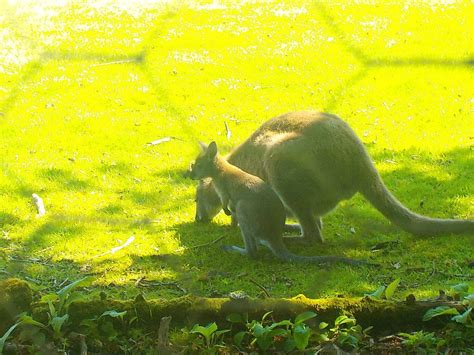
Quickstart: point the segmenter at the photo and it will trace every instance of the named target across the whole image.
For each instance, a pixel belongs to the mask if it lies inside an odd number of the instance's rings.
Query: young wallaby
[[[310,112],[295,112],[276,117],[264,123],[243,143],[226,156],[228,162],[266,181],[280,197],[288,211],[299,220],[304,241],[323,241],[321,217],[333,209],[342,200],[351,198],[355,193],[359,192],[388,219],[403,229],[416,235],[429,235],[471,233],[474,237],[474,221],[430,218],[412,212],[394,197],[384,184],[362,143],[351,128],[337,116],[309,111]],[[216,197],[214,180],[202,180],[198,186],[196,198],[197,204],[196,221],[210,221],[222,207]]]
[[[202,144],[202,152],[191,166],[189,176],[193,179],[211,178],[225,212],[236,217],[240,227],[245,247],[227,246],[225,250],[239,252],[252,258],[257,258],[257,248],[260,244],[268,247],[276,257],[286,261],[299,261],[319,263],[340,262],[353,265],[364,264],[365,262],[334,256],[300,256],[293,254],[286,248],[282,238],[286,217],[285,208],[277,195],[268,184],[258,177],[247,173],[227,161],[218,154],[216,142],[211,142],[208,147]]]

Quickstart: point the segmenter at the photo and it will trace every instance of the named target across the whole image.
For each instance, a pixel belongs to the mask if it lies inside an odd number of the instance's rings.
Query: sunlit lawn
[[[474,4],[469,1],[443,5],[431,2],[367,5],[348,2],[344,5],[304,1],[226,2],[126,2],[111,2],[3,1],[0,5],[0,278],[15,276],[28,279],[37,290],[54,291],[63,283],[92,273],[96,278],[94,290],[105,289],[122,298],[142,292],[149,296],[178,296],[186,292],[207,296],[227,295],[230,291],[243,290],[253,297],[262,292],[251,280],[263,285],[274,296],[291,296],[302,293],[307,296],[362,295],[400,276],[403,290],[423,297],[460,281],[472,279],[473,236],[414,237],[394,227],[360,197],[347,201],[324,219],[327,244],[308,247],[290,246],[293,252],[306,255],[335,254],[372,260],[383,264],[377,269],[284,264],[262,250],[260,262],[221,252],[219,244],[198,248],[192,246],[212,241],[226,233],[225,243],[242,244],[239,231],[228,227],[229,220],[223,213],[209,226],[193,224],[195,183],[181,176],[198,151],[197,142],[215,140],[226,151],[241,142],[264,121],[283,112],[306,109],[334,112],[349,122],[367,146],[387,185],[403,203],[419,213],[446,218],[474,218],[474,143],[473,40]],[[44,200],[48,214],[38,219],[30,195],[37,192]],[[400,243],[376,253],[371,247],[386,240]],[[176,138],[153,147],[145,143],[164,137]],[[130,245],[112,254],[111,249],[122,245],[134,235]],[[225,123],[230,127],[231,136],[227,139]]]

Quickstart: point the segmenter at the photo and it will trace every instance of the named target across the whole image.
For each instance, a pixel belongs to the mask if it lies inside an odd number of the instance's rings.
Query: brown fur
[[[324,113],[308,112],[293,112],[274,118],[266,122],[243,143],[232,151],[226,158],[229,162],[269,183],[283,202],[286,208],[299,220],[304,241],[323,241],[321,217],[333,209],[341,200],[348,199],[359,192],[386,217],[401,228],[416,235],[433,235],[455,233],[474,233],[474,220],[435,219],[419,215],[404,207],[387,189],[361,141],[347,124],[336,116]],[[212,182],[208,180],[200,183],[198,192],[196,220],[211,220],[215,214],[206,214],[205,210],[220,208],[213,202],[215,193]]]
[[[341,262],[354,265],[364,262],[333,256],[300,256],[290,253],[284,244],[282,237],[285,224],[286,214],[285,209],[280,199],[268,184],[258,177],[247,173],[233,165],[217,154],[217,145],[213,142],[207,147],[203,147],[203,151],[191,166],[190,177],[194,179],[212,178],[213,184],[221,201],[222,206],[227,213],[235,216],[239,224],[244,242],[246,248],[240,248],[236,246],[228,246],[224,249],[231,251],[236,251],[253,258],[257,257],[257,248],[259,244],[269,247],[275,256],[286,261],[301,261],[318,263]]]

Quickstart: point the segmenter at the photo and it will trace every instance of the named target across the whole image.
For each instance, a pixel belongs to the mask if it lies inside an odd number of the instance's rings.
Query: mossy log
[[[0,281],[0,336],[12,325],[17,315],[23,312],[31,312],[32,292],[27,282],[19,279],[12,278]]]
[[[125,320],[137,317],[136,325],[157,330],[162,317],[172,316],[171,327],[191,326],[197,323],[204,324],[215,322],[222,326],[228,326],[226,318],[230,313],[248,314],[248,319],[260,319],[267,311],[273,311],[272,316],[275,320],[294,319],[297,314],[310,310],[318,314],[317,320],[332,324],[340,314],[351,314],[363,327],[374,326],[374,332],[387,333],[416,330],[423,328],[436,328],[442,325],[446,319],[439,317],[429,322],[423,322],[422,318],[427,310],[441,305],[455,307],[461,312],[463,308],[460,302],[440,301],[417,301],[413,298],[403,302],[376,300],[368,297],[360,298],[343,298],[311,299],[301,296],[288,299],[255,299],[207,298],[188,296],[172,299],[163,299],[145,300],[141,295],[132,300],[118,300],[108,299],[76,301],[70,305],[68,313],[73,329],[77,329],[82,320],[97,318],[105,311],[127,311]],[[36,320],[46,323],[48,319],[48,306],[44,303],[32,303],[32,293],[27,283],[16,278],[0,282],[0,334],[14,323],[14,317],[22,312],[31,312]]]
[[[99,300],[95,301],[79,301],[72,304],[69,311],[71,323],[78,325],[82,319],[94,318],[109,310],[127,311],[127,318],[137,317],[139,323],[143,326],[157,329],[161,318],[167,316],[172,316],[172,327],[187,325],[191,326],[197,323],[205,325],[210,322],[216,322],[222,326],[228,326],[226,319],[227,315],[233,313],[248,314],[248,319],[260,319],[267,311],[273,311],[272,315],[275,320],[293,319],[300,313],[310,310],[318,314],[317,320],[332,324],[337,317],[342,314],[349,314],[354,316],[363,327],[374,326],[374,331],[386,333],[415,330],[429,327],[436,328],[444,324],[443,319],[434,319],[427,324],[421,320],[428,309],[442,305],[452,306],[462,310],[462,305],[458,302],[413,301],[407,302],[396,302],[367,298],[345,298],[311,299],[301,296],[289,299],[250,299],[206,298],[187,296],[169,300],[150,300],[146,301],[140,297],[134,301]]]

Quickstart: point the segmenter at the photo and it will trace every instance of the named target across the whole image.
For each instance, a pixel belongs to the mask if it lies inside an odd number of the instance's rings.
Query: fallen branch
[[[228,236],[228,234],[225,234],[214,240],[210,242],[196,245],[188,247],[187,248],[188,250],[193,249],[201,248],[202,247],[209,246],[215,244]]]
[[[37,218],[42,217],[46,212],[45,208],[44,203],[41,197],[40,197],[35,193],[33,193],[32,196],[33,201],[36,207],[38,214],[37,213]]]
[[[145,277],[139,277],[135,283],[136,288],[137,287],[167,287],[171,286],[174,287],[180,291],[185,294],[187,293],[186,289],[185,289],[176,282],[171,281],[169,282],[155,281],[151,281],[145,280]]]
[[[147,143],[148,146],[152,146],[161,144],[167,142],[168,142],[174,139],[175,140],[182,140],[176,137],[170,136],[168,137],[164,137],[160,139],[155,140]]]
[[[248,280],[252,283],[254,284],[262,290],[267,298],[271,298],[271,296],[270,294],[265,287],[256,281],[250,278]]]
[[[135,239],[134,235],[133,237],[132,235],[126,242],[119,246],[113,248],[108,251],[101,254],[99,254],[93,257],[93,258],[97,258],[105,255],[112,254],[113,254],[122,249],[130,245]]]
[[[231,132],[229,127],[226,121],[224,121],[224,123],[226,131],[226,136],[228,140],[229,140],[231,136]]]
[[[137,58],[132,59],[122,60],[108,62],[93,64],[89,66],[91,67],[98,67],[112,65],[122,64],[135,63],[138,61]]]

